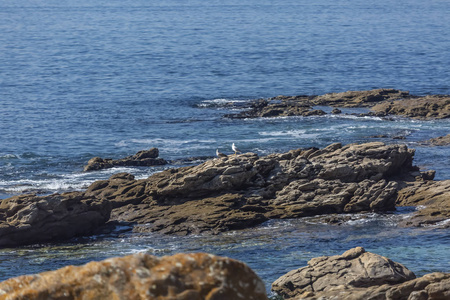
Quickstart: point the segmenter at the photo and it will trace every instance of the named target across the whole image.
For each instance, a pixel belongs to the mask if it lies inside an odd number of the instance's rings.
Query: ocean
[[[416,150],[415,163],[424,170],[435,169],[437,180],[450,179],[450,147],[430,147],[420,144],[423,140],[449,134],[450,120],[421,121],[398,118],[391,120],[343,115],[232,120],[222,116],[239,109],[228,104],[246,104],[249,100],[284,95],[308,95],[379,88],[393,88],[410,91],[414,95],[450,94],[450,25],[448,21],[449,1],[441,0],[364,1],[360,0],[332,1],[257,0],[185,1],[178,0],[154,1],[48,1],[0,1],[0,199],[27,192],[45,194],[85,189],[91,183],[119,172],[129,172],[141,179],[169,167],[177,167],[188,163],[184,158],[214,155],[216,149],[230,154],[233,141],[243,152],[254,152],[260,155],[307,147],[323,147],[335,142],[347,143],[377,141],[389,143],[405,143]],[[417,274],[450,270],[450,235],[448,231],[434,228],[399,228],[396,223],[413,211],[407,208],[388,214],[369,214],[340,226],[324,224],[313,218],[268,222],[256,228],[213,236],[170,237],[154,234],[136,235],[119,228],[113,235],[82,238],[64,243],[37,245],[0,250],[0,279],[57,268],[67,264],[80,264],[109,257],[143,251],[161,255],[192,251],[204,251],[239,259],[249,264],[269,286],[271,282],[288,271],[303,266],[312,257],[338,254],[358,245],[404,264]],[[120,158],[153,147],[159,147],[161,157],[176,162],[167,166],[143,168],[119,168],[83,173],[83,167],[91,157]],[[365,109],[346,109],[346,113],[361,112]],[[405,136],[403,140],[394,140],[394,136]],[[372,138],[385,134],[387,138]]]

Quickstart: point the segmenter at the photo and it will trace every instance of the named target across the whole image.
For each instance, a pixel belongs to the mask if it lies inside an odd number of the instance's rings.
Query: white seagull
[[[236,156],[237,154],[237,152],[242,153],[240,149],[235,146],[235,143],[232,144],[232,149],[235,153]]]
[[[219,152],[218,148],[217,150],[216,148],[216,153],[217,157],[221,158],[228,157],[226,154]]]

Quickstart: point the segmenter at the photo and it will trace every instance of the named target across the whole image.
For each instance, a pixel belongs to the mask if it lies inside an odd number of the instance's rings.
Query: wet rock
[[[445,228],[450,228],[450,180],[445,180],[441,181],[420,181],[409,183],[398,192],[397,206],[416,206],[417,210],[412,217],[404,220],[400,225],[409,226],[426,226],[433,225]]]
[[[446,134],[448,135],[440,137],[430,139],[426,141],[423,141],[422,144],[434,146],[445,146],[450,145],[450,134]]]
[[[336,108],[335,108],[330,112],[333,114],[341,114],[342,112],[340,109]]]
[[[10,279],[0,283],[0,299],[6,295],[8,300],[23,299],[35,300],[42,299],[130,299],[158,299],[162,300],[183,299],[213,300],[228,299],[263,300],[267,298],[264,285],[260,278],[245,264],[232,259],[203,253],[187,254],[179,254],[160,258],[142,253],[124,257],[112,258],[97,262],[92,262],[82,266],[69,266],[53,271],[46,272],[35,275],[26,275]]]
[[[326,292],[336,293],[336,291],[344,291],[351,295],[351,290],[357,288],[367,288],[384,285],[392,285],[402,283],[415,278],[415,274],[406,268],[406,267],[387,258],[373,253],[367,252],[361,247],[357,247],[347,251],[341,255],[317,257],[312,259],[308,262],[308,266],[295,270],[289,272],[278,279],[272,285],[272,290],[286,299],[297,297],[296,299],[307,299],[315,296],[316,293],[325,298],[322,299],[329,299]]]
[[[411,97],[411,98],[394,101],[390,101],[378,104],[371,108],[373,112],[378,115],[397,115],[419,119],[444,119],[450,117],[450,96],[431,95],[424,97]]]
[[[89,160],[87,165],[84,167],[84,171],[90,171],[103,169],[110,168],[117,166],[151,166],[162,165],[167,164],[167,161],[161,158],[158,158],[159,154],[159,150],[156,148],[152,148],[148,150],[143,150],[138,152],[134,155],[126,157],[121,159],[115,160],[107,158],[103,159],[99,157],[95,157]]]
[[[97,198],[87,197],[81,193],[75,192],[61,195],[57,194],[39,197],[34,195],[27,195],[17,196],[2,200],[0,204],[0,247],[5,247],[67,239],[77,236],[91,234],[100,226],[106,223],[109,220],[112,207],[110,203]]]

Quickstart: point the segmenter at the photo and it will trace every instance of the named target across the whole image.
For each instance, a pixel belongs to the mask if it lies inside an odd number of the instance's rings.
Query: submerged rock
[[[356,300],[407,299],[448,299],[450,295],[450,274],[442,273],[432,273],[416,279],[414,274],[404,266],[385,257],[365,251],[362,247],[357,247],[347,251],[341,255],[313,258],[308,262],[308,266],[289,272],[278,279],[272,284],[272,290],[279,294],[285,299],[317,299],[325,300],[352,299]]]
[[[110,168],[117,166],[150,166],[163,165],[167,164],[167,161],[161,158],[158,158],[159,154],[159,150],[156,148],[152,148],[148,150],[142,150],[131,156],[116,160],[110,159],[109,158],[103,159],[99,157],[95,157],[89,160],[87,165],[84,167],[84,171],[90,171],[103,169]]]
[[[187,254],[178,254],[160,258],[142,253],[132,255],[108,259],[98,262],[91,262],[82,266],[69,266],[56,270],[33,275],[26,275],[7,280],[0,283],[0,299],[16,300],[23,299],[35,300],[42,299],[123,299],[134,300],[153,299],[218,300],[223,299],[262,300],[267,299],[264,283],[248,266],[241,262],[232,259],[203,253]]]
[[[87,197],[82,193],[74,192],[60,195],[56,194],[48,196],[23,195],[1,200],[0,205],[0,247],[5,247],[67,239],[71,238],[75,236],[92,234],[98,227],[104,224],[109,220],[112,207],[109,202],[97,198]]]

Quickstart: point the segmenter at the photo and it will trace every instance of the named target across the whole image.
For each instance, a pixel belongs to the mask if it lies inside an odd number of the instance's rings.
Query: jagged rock
[[[444,119],[450,117],[450,96],[431,95],[424,97],[411,97],[410,99],[406,99],[394,101],[390,101],[378,104],[371,109],[377,115],[397,115],[420,119]]]
[[[417,226],[438,225],[444,228],[450,228],[450,180],[445,180],[441,181],[420,181],[408,184],[398,192],[397,206],[416,206],[418,209],[411,218],[406,219],[400,224],[407,226]]]
[[[296,299],[300,299],[314,296],[314,293],[320,293],[326,296],[326,292],[338,290],[342,291],[350,290],[356,288],[365,288],[387,284],[391,285],[401,283],[415,278],[415,274],[402,265],[382,256],[365,251],[363,247],[357,247],[347,251],[341,255],[317,257],[312,259],[308,262],[308,266],[295,270],[289,272],[278,279],[272,285],[272,290],[286,299],[297,297]]]
[[[158,158],[159,154],[159,150],[156,148],[152,148],[148,150],[142,150],[131,156],[116,160],[110,159],[109,158],[103,159],[99,157],[95,157],[89,160],[87,165],[84,167],[84,171],[90,171],[103,169],[110,168],[117,166],[151,166],[162,165],[167,164],[167,161],[161,158]]]
[[[267,299],[264,283],[248,266],[241,262],[232,259],[203,253],[187,254],[179,254],[160,258],[142,253],[128,256],[108,259],[98,262],[91,262],[82,266],[69,266],[53,271],[45,272],[35,275],[26,275],[7,280],[0,283],[0,299],[16,300],[23,299],[35,300],[46,299],[96,299],[103,300],[117,299],[140,300],[144,299],[215,300],[241,299],[246,300],[262,300]]]
[[[430,139],[426,141],[423,141],[422,144],[434,146],[445,146],[450,145],[450,134],[446,134],[448,135],[440,137]]]
[[[112,209],[110,203],[97,198],[87,197],[81,193],[74,192],[60,195],[56,194],[48,196],[43,196],[27,195],[17,196],[2,200],[0,204],[0,247],[4,247],[66,239],[76,236],[92,234],[98,227],[104,224],[108,221]]]
[[[333,114],[341,114],[342,112],[340,109],[336,108],[335,108],[330,112]]]

